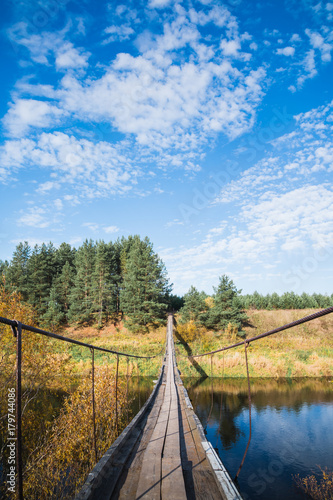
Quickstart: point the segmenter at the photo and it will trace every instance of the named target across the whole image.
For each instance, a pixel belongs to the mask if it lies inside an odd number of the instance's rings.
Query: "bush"
[[[177,325],[177,332],[180,337],[181,337],[181,341],[188,343],[188,342],[192,342],[197,339],[200,335],[200,331],[193,320],[192,320],[185,323]]]
[[[322,478],[318,481],[314,475],[307,476],[304,478],[302,478],[298,475],[294,477],[297,487],[301,489],[314,500],[333,500],[333,471],[328,471],[326,467],[324,470],[319,467],[322,474]]]
[[[67,398],[58,418],[54,422],[52,427],[44,443],[31,458],[26,469],[24,485],[25,496],[32,500],[59,500],[72,499],[85,481],[86,477],[95,464],[93,436],[91,388],[91,378],[83,380],[79,388]],[[96,422],[96,434],[98,459],[104,454],[117,436],[117,431],[115,423],[115,379],[109,372],[108,366],[97,366],[95,370],[95,400]],[[125,412],[127,405],[123,381],[118,390],[118,415],[120,432],[125,426]]]

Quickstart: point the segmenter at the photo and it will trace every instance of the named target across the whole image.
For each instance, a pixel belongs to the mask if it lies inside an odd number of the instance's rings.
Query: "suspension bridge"
[[[173,337],[173,318],[171,314],[168,318],[166,353],[159,379],[150,398],[137,416],[90,473],[84,486],[75,500],[120,499],[174,500],[195,499],[218,499],[235,500],[241,497],[229,475],[210,443],[206,439],[203,429],[194,412],[186,391],[180,379],[176,364]]]
[[[96,465],[90,473],[75,500],[132,500],[175,500],[210,499],[237,500],[242,498],[229,474],[212,446],[207,440],[202,426],[194,411],[180,377],[177,367],[173,337],[173,315],[168,315],[167,336],[165,354],[159,377],[151,395],[139,412],[111,446],[101,459],[97,462],[96,435],[94,439]],[[22,331],[25,330],[89,348],[92,354],[92,409],[94,433],[95,436],[94,381],[94,355],[95,349],[117,355],[116,372],[116,403],[115,420],[118,428],[117,397],[117,388],[119,357],[150,359],[155,356],[142,356],[114,351],[85,343],[26,325],[14,320],[0,318],[0,323],[11,326],[16,342],[16,490],[17,500],[23,500],[22,432],[21,425],[21,381]],[[250,383],[247,358],[247,347],[252,342],[333,312],[333,306],[275,329],[211,352],[190,356],[194,358],[212,355],[244,344],[248,383],[249,401],[250,436],[243,458],[235,478],[239,475],[251,440],[251,402]]]

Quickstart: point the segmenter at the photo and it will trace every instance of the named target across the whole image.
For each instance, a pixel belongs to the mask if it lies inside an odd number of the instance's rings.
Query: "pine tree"
[[[7,260],[5,261],[0,260],[0,285],[6,286],[6,278],[9,266],[9,264]]]
[[[68,315],[69,321],[82,322],[91,320],[94,309],[93,292],[93,276],[95,261],[96,249],[93,240],[86,240],[78,250],[75,257],[75,264],[76,274],[73,287],[70,294],[70,307]]]
[[[120,296],[121,300],[121,307],[126,317],[126,324],[132,331],[147,330],[150,325],[157,325],[165,322],[165,315],[167,307],[167,301],[166,297],[170,290],[164,264],[154,252],[152,245],[147,237],[142,242],[139,237],[134,237],[129,249],[128,254],[125,259],[123,252],[123,271],[124,273],[122,287]]]
[[[27,264],[29,293],[28,300],[35,309],[39,315],[43,315],[46,312],[48,300],[53,280],[55,276],[54,259],[55,249],[52,243],[46,245],[43,243],[40,247],[36,244]]]
[[[215,294],[214,295],[214,306],[209,310],[206,318],[205,325],[211,328],[222,330],[227,329],[229,324],[237,327],[238,334],[242,335],[243,333],[241,329],[243,325],[248,318],[244,311],[243,312],[239,298],[240,290],[238,291],[232,280],[225,275],[221,275],[219,284],[217,288],[214,287]]]
[[[67,317],[69,311],[70,303],[70,297],[72,289],[74,285],[75,274],[75,270],[67,260],[64,265],[60,274],[54,280],[54,286],[56,290],[57,295],[57,299],[63,313]]]
[[[104,315],[108,316],[109,313],[114,310],[114,297],[113,293],[114,287],[113,279],[115,264],[115,258],[112,247],[103,241],[98,241],[96,248],[96,255],[93,276],[93,294],[92,294],[94,309],[98,314],[98,327],[101,328]]]
[[[122,267],[122,258],[123,246],[119,238],[115,243],[109,242],[111,252],[113,256],[112,281],[113,285],[114,305],[114,309],[117,315],[119,314],[120,310],[120,302],[121,284],[123,276]]]
[[[76,251],[76,250],[71,248],[71,245],[70,245],[66,243],[61,243],[61,245],[56,249],[54,259],[55,272],[58,277],[62,272],[63,268],[67,262],[68,262],[71,267],[74,268],[75,255]]]
[[[47,328],[54,330],[64,321],[65,315],[59,302],[59,297],[56,288],[52,287],[50,292],[50,296],[48,301],[47,308],[46,312],[43,314],[42,319],[45,324]]]
[[[184,305],[184,298],[177,295],[171,294],[167,297],[168,301],[168,310],[171,311],[179,311]]]
[[[205,301],[206,295],[202,291],[201,293],[193,286],[191,286],[188,292],[183,297],[184,301],[184,305],[179,311],[181,318],[181,323],[185,323],[191,321],[195,322],[197,324],[201,324],[202,322],[201,320],[202,314],[206,312],[207,306]]]
[[[28,300],[29,293],[28,272],[28,264],[31,253],[31,249],[27,241],[23,243],[19,243],[14,251],[12,259],[6,273],[6,287],[12,288],[18,291],[21,295],[24,301]]]

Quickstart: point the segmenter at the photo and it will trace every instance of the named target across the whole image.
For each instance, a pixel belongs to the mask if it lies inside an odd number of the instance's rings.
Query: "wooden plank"
[[[174,376],[173,350],[172,339],[172,329],[169,321],[168,330],[168,344],[166,368],[167,368],[166,383],[164,399],[159,417],[144,455],[136,497],[137,499],[142,498],[149,499],[182,500],[187,499],[182,468],[180,452],[179,433],[179,417],[178,396]]]
[[[133,449],[132,454],[127,465],[123,472],[122,476],[119,481],[118,487],[115,493],[115,498],[119,498],[119,500],[126,500],[135,498],[138,485],[139,477],[142,465],[143,456],[148,444],[156,424],[160,411],[164,397],[165,388],[162,384],[157,395],[155,403],[150,413],[143,431],[141,439],[137,446]]]
[[[182,468],[181,462],[180,458],[164,457],[162,460],[162,475],[161,498],[163,500],[182,500],[187,499]]]

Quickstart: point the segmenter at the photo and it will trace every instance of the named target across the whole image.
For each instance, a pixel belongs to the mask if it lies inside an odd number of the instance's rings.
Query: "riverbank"
[[[251,377],[284,377],[288,378],[333,376],[333,314],[331,314],[252,343],[248,349],[249,371]],[[120,361],[119,369],[121,374],[135,374],[157,376],[164,351],[165,333],[164,326],[147,334],[131,334],[120,322],[117,327],[110,323],[99,331],[91,327],[67,328],[61,334],[89,343],[124,352],[149,356],[160,354],[149,361],[130,359],[128,365],[125,358]],[[188,357],[189,354],[197,354],[221,348],[238,340],[221,332],[205,331],[201,330],[194,341],[186,344],[176,333],[176,348],[178,355],[178,366],[183,376],[195,377],[206,376],[221,376],[223,371],[225,377],[246,377],[244,357],[244,348],[240,347],[211,357],[201,358],[191,362]],[[316,312],[318,308],[301,310],[247,310],[249,321],[245,329],[247,339]],[[91,355],[89,350],[70,346],[70,352],[74,371],[78,373],[89,371],[91,364]],[[115,356],[103,355],[96,352],[95,359],[97,364],[104,363],[107,356],[110,364],[115,364]]]
[[[285,378],[333,376],[333,313],[249,344],[248,350],[249,372],[251,377],[281,377]],[[307,309],[303,310],[248,310],[249,324],[244,328],[247,338],[253,337],[260,334],[314,313],[319,309]],[[246,377],[246,368],[244,358],[244,347],[237,348],[208,358],[200,358],[196,360],[207,375],[221,376],[223,371],[226,377]],[[233,337],[213,332],[206,332],[189,345],[178,342],[179,351],[181,355],[195,354],[212,350],[234,343],[239,339]],[[187,359],[180,357],[179,362],[180,369],[184,376],[200,376],[200,369]]]

